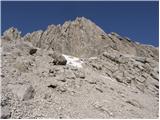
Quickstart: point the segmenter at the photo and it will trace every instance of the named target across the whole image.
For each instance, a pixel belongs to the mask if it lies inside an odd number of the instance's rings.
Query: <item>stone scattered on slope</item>
[[[32,55],[36,53],[37,51],[37,49],[31,49],[29,52],[30,55]]]
[[[11,112],[9,107],[7,106],[3,107],[2,106],[1,115],[1,119],[9,119],[11,116]]]
[[[35,91],[33,87],[30,85],[12,85],[12,84],[8,86],[12,91],[13,93],[17,95],[17,96],[20,100],[24,101],[34,98]]]
[[[53,59],[53,64],[56,65],[66,65],[67,61],[64,56],[63,56],[60,54],[56,52],[53,53],[48,55],[51,56]]]

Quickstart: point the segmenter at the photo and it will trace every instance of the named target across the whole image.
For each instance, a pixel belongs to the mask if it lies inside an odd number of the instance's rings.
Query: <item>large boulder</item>
[[[66,65],[67,61],[64,56],[61,56],[63,55],[57,52],[52,52],[54,53],[51,53],[48,55],[54,59],[53,61],[54,65]]]
[[[33,87],[31,86],[33,85],[21,85],[19,84],[15,85],[9,84],[8,86],[12,91],[16,96],[17,94],[17,96],[20,100],[24,101],[34,98],[34,95],[35,91]]]
[[[9,119],[11,116],[11,111],[9,107],[10,106],[5,106],[1,108],[1,119]]]

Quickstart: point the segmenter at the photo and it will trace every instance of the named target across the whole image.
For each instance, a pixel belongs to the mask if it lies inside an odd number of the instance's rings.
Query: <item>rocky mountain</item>
[[[83,17],[78,17],[73,21],[68,21],[61,25],[49,25],[45,31],[40,30],[21,36],[21,33],[15,28],[11,28],[5,31],[1,39],[2,47],[1,58],[1,84],[2,88],[1,97],[1,107],[2,111],[1,118],[158,118],[159,88],[159,48],[149,45],[140,44],[132,40],[127,37],[123,37],[114,32],[110,33],[105,33],[103,30],[90,20]]]

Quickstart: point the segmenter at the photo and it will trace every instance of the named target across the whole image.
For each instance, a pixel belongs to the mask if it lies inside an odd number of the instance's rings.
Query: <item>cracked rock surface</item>
[[[1,89],[1,118],[10,118],[14,119],[25,118],[30,118],[34,119],[39,118],[80,118],[129,118],[158,118],[159,102],[159,52],[158,48],[148,45],[138,44],[127,37],[123,37],[114,32],[107,34],[93,22],[83,17],[79,17],[72,21],[68,21],[61,25],[51,25],[44,31],[41,30],[21,36],[19,31],[13,27],[5,31],[1,39],[2,43],[1,62]]]

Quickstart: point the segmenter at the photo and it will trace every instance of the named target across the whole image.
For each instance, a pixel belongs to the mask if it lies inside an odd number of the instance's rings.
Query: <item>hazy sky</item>
[[[113,31],[123,36],[126,36],[138,42],[147,44],[151,44],[155,46],[159,46],[158,36],[159,32],[158,29],[159,25],[158,14],[158,2],[154,1],[138,2],[134,1],[114,2],[116,1],[111,2],[107,1],[99,2],[62,2],[57,2],[53,1],[49,2],[37,2],[30,1],[26,2],[2,2],[2,32],[12,26],[17,28],[21,31],[23,35],[30,32],[41,29],[45,30],[49,24],[62,24],[68,20],[74,20],[78,16],[83,16],[91,20],[101,27],[104,31],[108,33]]]

